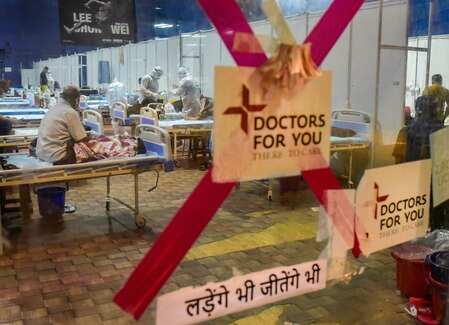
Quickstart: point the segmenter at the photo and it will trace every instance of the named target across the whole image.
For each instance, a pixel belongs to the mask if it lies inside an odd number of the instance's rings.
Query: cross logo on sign
[[[378,203],[381,203],[387,200],[389,196],[390,195],[386,195],[380,196],[379,193],[379,185],[376,183],[374,183],[374,188],[376,192],[376,200],[375,217],[376,221],[378,217]]]
[[[248,135],[248,112],[259,112],[263,110],[267,105],[251,105],[249,99],[250,93],[248,88],[244,84],[242,87],[242,106],[234,107],[230,107],[222,114],[227,115],[234,115],[236,114],[241,115],[241,129]]]

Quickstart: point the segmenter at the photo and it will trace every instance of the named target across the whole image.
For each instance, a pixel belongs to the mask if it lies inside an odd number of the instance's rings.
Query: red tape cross
[[[210,169],[196,188],[131,275],[125,285],[115,296],[114,301],[123,309],[139,319],[195,242],[233,188],[235,184],[218,184],[212,182]],[[233,51],[234,35],[238,32],[254,34],[242,12],[235,0],[198,0],[200,4],[219,33],[238,66],[258,67],[268,59],[265,54],[238,53]],[[363,0],[334,0],[332,4],[306,40],[312,43],[312,57],[319,66],[333,47],[363,3]],[[303,176],[320,202],[324,205],[324,191],[330,189],[340,189],[341,186],[331,170],[329,168],[303,172]],[[355,250],[359,255],[358,244],[356,239]]]

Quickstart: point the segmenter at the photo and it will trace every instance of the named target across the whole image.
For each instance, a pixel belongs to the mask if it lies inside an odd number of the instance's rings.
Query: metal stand
[[[111,224],[112,220],[113,219],[118,222],[124,226],[119,220],[110,216],[110,204],[112,200],[118,203],[132,211],[134,216],[134,221],[137,227],[140,229],[144,228],[146,224],[146,219],[140,215],[139,204],[139,174],[134,172],[134,206],[130,206],[130,205],[117,198],[111,196],[110,193],[111,186],[110,181],[110,177],[107,177],[106,188],[106,204],[105,206],[109,224]]]

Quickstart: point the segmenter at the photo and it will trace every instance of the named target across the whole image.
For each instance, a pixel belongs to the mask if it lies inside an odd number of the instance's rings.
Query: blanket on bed
[[[74,145],[74,149],[76,156],[77,163],[110,158],[119,157],[132,157],[136,156],[137,142],[136,138],[126,137],[116,137],[101,136],[91,139],[87,142],[77,143]]]

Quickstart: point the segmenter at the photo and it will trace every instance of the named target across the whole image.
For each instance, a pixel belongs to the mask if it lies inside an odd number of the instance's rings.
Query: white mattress
[[[121,165],[135,165],[141,163],[149,164],[158,163],[162,161],[159,157],[147,155],[140,155],[130,158],[119,157],[117,158],[106,159],[90,162],[76,164],[55,166],[50,163],[42,161],[37,158],[24,153],[18,153],[20,154],[0,155],[6,158],[8,163],[14,165],[19,169],[0,171],[0,176],[3,174],[16,174],[24,171],[29,172],[51,171],[66,170],[78,170],[90,167],[95,168],[93,167],[101,168],[112,165],[120,164]]]
[[[16,113],[24,114],[29,113],[35,113],[46,114],[48,111],[48,109],[36,108],[8,108],[6,109],[1,109],[0,111],[0,115],[9,115],[9,114],[13,115]]]
[[[159,121],[159,127],[166,129],[187,128],[212,128],[213,126],[214,121],[212,120],[187,120],[181,119],[183,120],[163,120]]]
[[[336,145],[342,145],[346,144],[350,145],[351,144],[369,144],[369,139],[365,137],[361,136],[347,137],[341,137],[331,136],[331,144]]]
[[[13,130],[15,132],[11,135],[16,136],[29,136],[27,137],[34,136],[38,137],[38,128],[17,128]]]
[[[29,115],[9,115],[6,117],[13,118],[14,118],[18,120],[25,121],[35,121],[39,120],[39,121],[43,119],[45,115],[46,114],[31,114]]]

